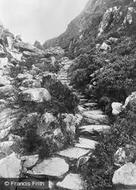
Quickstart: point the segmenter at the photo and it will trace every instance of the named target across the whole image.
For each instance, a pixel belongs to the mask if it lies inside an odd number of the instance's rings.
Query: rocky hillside
[[[3,182],[4,178],[13,177],[25,182],[46,182],[46,188],[53,190],[111,190],[136,189],[136,78],[136,38],[135,34],[136,20],[136,0],[90,0],[80,15],[71,22],[65,32],[57,38],[44,43],[44,49],[41,44],[37,41],[33,45],[23,42],[19,36],[15,36],[1,25],[0,28],[0,176],[3,180],[0,186],[5,190]]]
[[[101,39],[100,35],[101,36],[106,33],[106,34],[113,33],[109,35],[115,36],[130,35],[132,34],[135,29],[135,4],[136,2],[133,0],[108,0],[110,1],[102,0],[90,0],[87,4],[86,6],[79,16],[76,17],[68,26],[66,31],[58,37],[50,40],[44,43],[44,47],[47,48],[49,47],[58,45],[65,49],[66,49],[70,56],[71,55],[73,51],[74,53],[72,56],[76,57],[77,55],[78,54],[82,52],[84,48],[89,50],[93,45],[95,40],[97,39]],[[76,48],[77,46],[81,48]]]

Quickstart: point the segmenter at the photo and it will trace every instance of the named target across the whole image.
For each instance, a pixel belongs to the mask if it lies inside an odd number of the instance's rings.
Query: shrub
[[[136,57],[131,57],[126,56],[124,57],[120,57],[113,62],[112,64],[108,64],[108,65],[104,67],[103,72],[99,73],[96,78],[97,82],[97,85],[95,91],[95,95],[99,98],[103,96],[105,96],[109,97],[114,100],[119,101],[124,101],[127,96],[133,91],[135,91],[136,81]]]
[[[75,58],[75,63],[70,67],[69,71],[69,75],[71,78],[71,83],[75,88],[84,90],[86,86],[90,81],[90,74],[91,74],[95,71],[102,67],[102,66],[104,63],[105,62],[101,60],[103,59],[100,55],[99,59],[98,57],[93,51],[91,52],[80,55],[76,60]]]
[[[49,75],[44,77],[42,83],[42,87],[46,88],[48,90],[52,97],[52,101],[50,105],[53,112],[63,113],[68,112],[70,113],[71,111],[73,114],[78,103],[78,99],[77,98],[67,86],[62,84],[59,80],[53,78]]]

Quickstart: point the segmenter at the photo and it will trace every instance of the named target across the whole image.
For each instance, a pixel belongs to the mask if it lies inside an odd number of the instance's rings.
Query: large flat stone
[[[57,187],[63,188],[69,190],[83,190],[83,181],[80,175],[78,174],[73,174],[71,173],[67,175],[62,182],[58,182],[57,185]]]
[[[14,153],[13,153],[8,156],[0,160],[0,177],[7,178],[18,178],[20,174],[21,168],[21,160],[17,158],[16,154]]]
[[[25,90],[21,93],[22,95],[23,100],[28,102],[31,101],[38,103],[41,103],[45,101],[49,101],[51,100],[51,96],[49,92],[44,88],[30,88]]]
[[[95,119],[84,117],[84,120],[90,125],[98,125],[102,123],[101,121]]]
[[[109,131],[110,127],[109,125],[87,125],[85,126],[81,126],[80,128],[81,132],[85,132],[92,133],[95,131],[100,132],[104,132],[104,133]]]
[[[71,147],[73,148],[69,148],[65,150],[58,152],[58,155],[66,157],[72,159],[78,159],[82,156],[87,155],[85,154],[89,153],[90,150],[76,147]]]
[[[87,117],[85,118],[96,120],[102,122],[107,122],[108,120],[108,118],[106,114],[105,116],[101,110],[93,110],[91,111],[86,111],[82,113],[84,117]]]
[[[31,170],[31,174],[38,175],[43,175],[55,177],[60,177],[64,175],[64,174],[68,172],[69,168],[69,166],[65,161],[64,159],[57,157],[53,157],[55,158],[50,158],[45,160],[39,164],[38,164]]]
[[[95,147],[97,143],[96,141],[84,138],[79,138],[79,142],[74,146],[81,148],[90,149],[95,149]]]

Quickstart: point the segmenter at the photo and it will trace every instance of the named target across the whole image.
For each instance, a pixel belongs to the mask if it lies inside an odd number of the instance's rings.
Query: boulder
[[[44,88],[28,88],[30,89],[23,90],[21,93],[23,101],[30,102],[32,102],[41,103],[45,101],[49,101],[51,100],[51,96],[49,92]]]
[[[55,177],[59,177],[57,178],[61,177],[68,172],[69,168],[69,166],[65,161],[64,159],[58,157],[54,157],[52,158],[46,159],[40,163],[35,166],[31,171],[31,174],[38,175],[43,175]]]
[[[111,49],[110,45],[109,45],[105,42],[103,42],[99,49],[102,51],[110,51]]]
[[[122,103],[117,102],[113,102],[111,105],[112,109],[112,113],[113,115],[117,115],[121,113],[122,109],[122,105],[123,107]]]
[[[73,174],[71,173],[67,175],[62,182],[58,182],[57,185],[57,187],[64,189],[71,190],[83,190],[84,189],[83,186],[83,181],[80,175],[78,174]]]
[[[115,172],[112,179],[113,185],[117,188],[115,189],[122,190],[128,189],[132,190],[135,190],[136,188],[136,165],[130,162],[126,164],[122,166],[122,167],[115,171]]]
[[[0,177],[5,178],[18,178],[20,174],[21,168],[21,160],[19,159],[18,158],[16,154],[14,153],[13,153],[8,156],[0,160]]]
[[[132,101],[136,101],[136,92],[132,92],[131,95],[130,95],[126,98],[125,103],[123,106],[123,108],[126,108],[128,104]]]
[[[125,145],[127,146],[118,149],[114,155],[114,163],[115,165],[120,167],[121,166],[129,162],[134,162],[136,158],[136,147],[131,145]]]

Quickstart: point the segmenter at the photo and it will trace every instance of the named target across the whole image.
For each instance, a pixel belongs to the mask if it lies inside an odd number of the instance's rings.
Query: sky
[[[0,0],[0,20],[6,28],[8,28],[13,34],[17,35],[21,35],[22,39],[26,42],[30,42],[32,43],[36,40],[40,41],[42,43],[47,40],[57,36],[63,32],[64,32],[69,22],[79,14],[83,9],[88,0]]]

